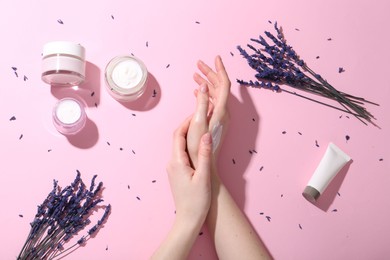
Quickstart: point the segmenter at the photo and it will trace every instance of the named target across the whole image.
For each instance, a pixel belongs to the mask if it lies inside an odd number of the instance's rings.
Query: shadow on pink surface
[[[221,155],[219,161],[219,169],[221,177],[239,206],[243,210],[245,207],[245,188],[246,184],[243,175],[245,173],[253,155],[259,152],[255,148],[257,136],[259,135],[260,117],[255,107],[247,87],[241,86],[234,86],[240,88],[240,92],[242,101],[233,96],[229,100],[230,125],[221,151]]]
[[[93,121],[88,118],[85,126],[80,132],[75,135],[71,135],[67,136],[69,143],[76,147],[83,149],[88,149],[94,146],[97,142],[99,138],[99,134],[98,129],[96,125]]]
[[[324,211],[327,212],[333,203],[336,198],[337,195],[341,196],[340,195],[339,190],[349,170],[351,164],[352,164],[353,160],[351,160],[351,161],[347,163],[335,177],[331,182],[327,188],[320,197],[316,203],[314,203],[315,206]]]
[[[131,102],[120,102],[122,105],[128,109],[138,111],[145,111],[150,110],[156,106],[159,102],[161,98],[161,89],[158,82],[154,76],[149,72],[148,73],[148,77],[147,84],[145,90],[145,91],[138,99]]]

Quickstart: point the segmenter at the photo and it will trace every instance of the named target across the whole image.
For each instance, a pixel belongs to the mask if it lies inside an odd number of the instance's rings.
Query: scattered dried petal
[[[196,24],[200,24],[200,22],[198,21],[195,22]]]
[[[60,19],[59,19],[56,21],[60,24],[64,24],[62,20]]]
[[[23,215],[21,214],[18,215],[20,216],[18,217],[23,218]]]
[[[229,53],[231,54],[229,55],[234,56],[234,53],[232,52]]]
[[[383,161],[385,159],[381,158],[380,157],[379,161]]]
[[[350,136],[348,135],[345,136],[346,141],[349,141],[350,140]]]
[[[332,212],[337,212],[338,210],[337,209],[333,209]]]
[[[301,224],[299,224],[299,227],[302,231],[302,228]]]
[[[282,134],[286,134],[286,131],[283,131]]]
[[[166,68],[169,68],[170,66],[170,64],[168,64],[167,63]]]
[[[260,171],[262,171],[264,167],[265,166],[261,166],[259,170]]]
[[[19,138],[20,141],[23,137],[23,134],[21,134]]]
[[[233,164],[236,164],[234,157],[232,160]]]
[[[270,216],[266,216],[267,220],[270,222],[271,221],[271,217]]]
[[[345,69],[343,67],[339,67],[338,72],[341,73],[345,72]]]
[[[13,121],[17,119],[15,118],[17,117],[13,116],[9,119],[9,121]]]
[[[26,81],[28,80],[28,77],[24,75],[23,80]]]
[[[92,98],[95,94],[95,92],[93,90],[90,95]]]
[[[315,142],[316,147],[319,147],[318,141],[316,139]]]

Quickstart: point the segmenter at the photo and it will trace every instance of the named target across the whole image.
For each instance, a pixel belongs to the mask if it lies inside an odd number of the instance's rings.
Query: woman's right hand
[[[197,107],[189,129],[187,140],[187,147],[191,160],[195,167],[197,162],[197,145],[199,142],[201,136],[207,131],[211,133],[213,141],[213,148],[215,157],[217,157],[224,135],[228,127],[229,119],[227,104],[230,92],[231,83],[226,71],[220,55],[215,58],[215,71],[202,61],[198,61],[197,66],[203,76],[198,73],[194,73],[194,79],[199,85],[199,89],[195,90],[195,95],[197,99]]]

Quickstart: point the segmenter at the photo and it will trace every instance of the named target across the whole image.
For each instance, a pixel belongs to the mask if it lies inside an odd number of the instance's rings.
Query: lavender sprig
[[[38,209],[34,219],[30,224],[31,228],[26,241],[17,259],[23,260],[38,259],[55,259],[72,249],[86,243],[87,239],[93,234],[89,231],[75,242],[66,248],[65,247],[79,232],[88,226],[91,222],[89,218],[93,211],[97,211],[101,206],[97,206],[104,200],[101,197],[101,191],[103,184],[101,181],[95,189],[95,180],[97,176],[93,176],[90,188],[87,189],[81,178],[81,174],[78,170],[76,177],[72,184],[62,189],[58,187],[58,182],[54,180],[52,190],[42,204],[38,206]],[[104,214],[98,222],[90,229],[94,228],[94,233],[103,226],[109,215],[111,210],[111,204],[105,206]]]
[[[313,71],[306,63],[287,42],[284,36],[282,28],[280,28],[275,21],[274,26],[276,37],[271,33],[267,31],[264,33],[268,40],[261,36],[256,39],[249,39],[260,47],[258,48],[251,44],[246,45],[252,53],[250,54],[240,46],[237,47],[240,53],[247,61],[250,67],[256,71],[255,80],[245,81],[237,78],[237,81],[240,85],[269,89],[276,92],[285,92],[350,114],[354,116],[365,124],[370,123],[376,126],[372,120],[376,118],[372,114],[368,112],[364,106],[367,103],[379,106],[376,103],[339,91],[329,83],[319,74]],[[279,86],[286,85],[296,89],[326,98],[339,103],[340,107],[316,100],[286,89]]]

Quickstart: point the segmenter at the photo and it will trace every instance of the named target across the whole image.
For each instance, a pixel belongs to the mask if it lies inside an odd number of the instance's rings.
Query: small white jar
[[[134,101],[144,93],[146,86],[148,76],[148,72],[146,67],[142,61],[135,57],[131,56],[117,56],[110,61],[106,67],[105,72],[106,87],[108,91],[112,97],[119,101],[124,102]]]
[[[85,48],[79,44],[63,41],[57,41],[46,43],[43,48],[42,67],[42,73],[41,77],[43,81],[50,85],[67,86],[76,86],[83,82],[85,78]]]
[[[83,104],[77,100],[73,98],[65,98],[58,101],[53,110],[52,117],[53,115],[53,123],[55,127],[61,134],[68,135],[74,135],[80,132],[84,127],[86,123],[87,118]]]

